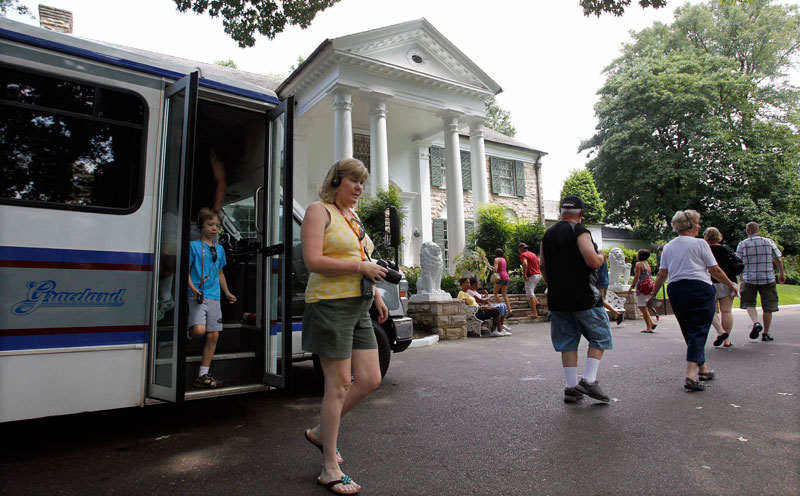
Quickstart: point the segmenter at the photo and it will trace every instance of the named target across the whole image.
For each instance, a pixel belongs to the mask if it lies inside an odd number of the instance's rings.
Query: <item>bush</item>
[[[796,255],[791,255],[783,257],[784,267],[786,278],[786,284],[800,285],[800,256]]]
[[[515,269],[521,266],[518,254],[517,245],[522,242],[528,245],[530,250],[538,255],[539,247],[545,232],[544,226],[540,223],[523,219],[519,219],[511,225],[511,233],[505,250],[508,263],[510,269]]]
[[[401,267],[401,270],[405,276],[409,286],[409,294],[417,294],[417,289],[416,285],[418,280],[421,269],[419,265],[408,267]]]
[[[406,213],[399,197],[398,189],[391,187],[387,190],[379,190],[375,197],[366,197],[358,204],[357,213],[364,225],[365,229],[370,236],[375,246],[375,253],[385,258],[393,258],[394,250],[387,244],[385,212],[390,206],[396,206],[400,219],[400,232],[406,217]]]
[[[449,293],[455,299],[461,289],[457,276],[443,275],[441,282],[441,289]]]
[[[486,204],[478,206],[478,216],[473,230],[469,237],[469,243],[482,249],[493,261],[495,249],[505,247],[510,236],[511,228],[507,216],[502,206],[494,204]]]
[[[456,274],[460,277],[468,274],[476,276],[480,280],[485,282],[488,278],[491,270],[491,266],[488,262],[486,255],[483,249],[477,247],[473,250],[466,250],[455,257],[454,261],[456,269]]]

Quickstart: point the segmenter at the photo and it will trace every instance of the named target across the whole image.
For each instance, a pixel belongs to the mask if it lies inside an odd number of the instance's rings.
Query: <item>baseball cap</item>
[[[564,198],[561,202],[561,209],[585,209],[584,205],[580,197],[573,195],[569,195]]]

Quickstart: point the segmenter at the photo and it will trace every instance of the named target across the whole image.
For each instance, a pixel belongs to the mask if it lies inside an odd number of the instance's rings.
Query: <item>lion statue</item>
[[[618,291],[622,290],[626,290],[630,276],[631,264],[626,263],[623,251],[620,248],[616,247],[610,251],[608,259],[609,265],[609,289]]]
[[[417,300],[428,300],[451,299],[450,294],[441,289],[441,282],[443,267],[443,262],[441,248],[435,243],[427,241],[422,244],[420,251],[420,260],[421,270],[417,282],[417,294],[412,297],[412,301]]]

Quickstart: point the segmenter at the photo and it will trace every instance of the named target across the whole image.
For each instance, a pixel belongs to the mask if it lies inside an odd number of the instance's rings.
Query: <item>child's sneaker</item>
[[[205,374],[196,378],[192,385],[196,388],[216,388],[221,386],[221,381],[219,381],[214,378],[209,374]]]

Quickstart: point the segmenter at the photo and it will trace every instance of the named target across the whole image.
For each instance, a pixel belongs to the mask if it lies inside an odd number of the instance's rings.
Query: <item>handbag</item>
[[[493,283],[499,283],[501,279],[498,273],[493,271],[490,277],[490,282]]]
[[[648,275],[648,277],[640,280],[635,287],[640,294],[647,295],[651,294],[654,288],[655,284],[654,280]]]

